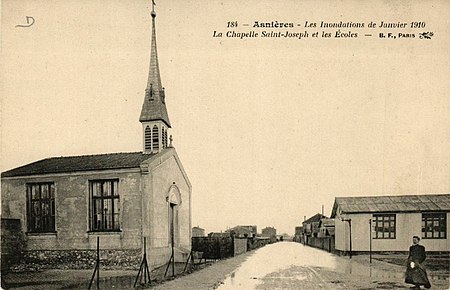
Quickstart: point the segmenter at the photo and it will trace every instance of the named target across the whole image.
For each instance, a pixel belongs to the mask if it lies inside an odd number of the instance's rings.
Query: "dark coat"
[[[426,289],[432,287],[427,276],[426,270],[422,263],[425,261],[426,257],[425,248],[421,245],[412,245],[409,250],[409,254],[407,262],[408,262],[406,271],[405,276],[405,283],[416,285],[424,285]],[[414,262],[414,267],[411,267],[411,262]]]
[[[417,263],[421,264],[425,261],[426,257],[425,247],[421,245],[414,245],[409,248],[409,253],[408,260],[417,262]]]

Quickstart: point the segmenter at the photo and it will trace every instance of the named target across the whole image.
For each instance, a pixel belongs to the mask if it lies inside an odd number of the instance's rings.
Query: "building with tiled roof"
[[[54,157],[41,160],[22,166],[13,169],[2,173],[1,178],[36,175],[64,173],[103,170],[135,168],[139,168],[142,162],[150,158],[153,154],[142,154],[142,152],[135,152],[131,153],[116,153],[78,156]]]
[[[171,127],[167,111],[165,95],[161,82],[157,54],[155,21],[156,15],[154,9],[151,14],[152,22],[152,32],[149,74],[139,121],[142,127],[143,152],[118,153],[47,158],[6,171],[1,174],[2,218],[19,228],[13,230],[19,234],[17,248],[21,248],[19,253],[54,264],[66,262],[83,267],[90,266],[95,262],[95,252],[98,237],[102,255],[109,265],[120,265],[124,263],[138,267],[141,260],[145,238],[149,265],[155,267],[173,261],[185,261],[191,247],[191,184],[172,143],[172,138],[168,136],[168,131]]]
[[[319,223],[322,218],[326,218],[325,216],[319,213],[318,213],[303,221],[302,226],[306,239],[311,236],[316,237],[318,237],[317,236],[319,232]]]
[[[421,244],[425,246],[427,251],[449,252],[450,244],[449,230],[450,226],[450,194],[423,194],[419,195],[387,196],[345,197],[336,197],[333,207],[331,216],[335,221],[335,244],[336,250],[347,253],[352,252],[367,252],[371,250],[377,252],[388,252],[392,251],[399,252],[408,251],[413,236],[421,236]]]

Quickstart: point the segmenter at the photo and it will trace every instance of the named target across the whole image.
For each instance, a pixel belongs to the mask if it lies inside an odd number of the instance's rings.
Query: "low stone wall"
[[[23,257],[23,253],[26,247],[25,237],[24,236],[21,227],[21,223],[19,219],[7,219],[1,218],[1,267],[2,271],[8,270],[11,265],[19,263]]]
[[[33,250],[24,252],[24,257],[22,263],[13,267],[13,270],[19,271],[29,269],[29,270],[50,269],[91,269],[95,266],[96,260],[96,250]],[[136,249],[134,250],[100,250],[100,266],[104,269],[138,270],[142,257],[141,249]]]
[[[202,252],[202,258],[209,259],[220,259],[227,258],[233,256],[233,241],[231,237],[192,237],[192,251]]]

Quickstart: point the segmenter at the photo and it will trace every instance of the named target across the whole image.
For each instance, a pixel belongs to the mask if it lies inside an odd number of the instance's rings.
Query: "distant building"
[[[309,218],[303,222],[303,231],[306,242],[308,242],[309,237],[318,237],[319,229],[319,223],[322,218],[327,218],[327,217],[321,214],[317,213],[317,214]]]
[[[297,226],[296,228],[295,226],[295,231],[293,240],[296,242],[302,243],[303,241],[303,226]]]
[[[338,252],[368,252],[371,243],[372,251],[408,251],[413,235],[421,236],[421,244],[426,247],[427,252],[434,251],[449,252],[450,246],[450,238],[448,232],[450,225],[450,194],[428,194],[424,195],[386,196],[351,197],[336,197],[331,216],[335,221],[335,247]],[[373,241],[370,243],[370,236]]]
[[[240,225],[236,226],[225,231],[229,233],[235,233],[233,234],[237,237],[247,237],[249,238],[256,237],[257,233],[257,226],[252,225],[246,226],[245,226]]]
[[[279,235],[279,239],[282,241],[292,241],[293,237],[286,233],[282,233],[284,234]]]
[[[273,227],[267,227],[263,229],[262,228],[262,232],[261,236],[264,237],[266,237],[270,239],[270,242],[275,242],[276,240],[276,229]]]
[[[271,237],[275,236],[276,238],[276,229],[273,227],[267,227],[263,229],[262,228],[262,232],[261,236],[264,237]]]
[[[334,236],[335,234],[335,220],[331,218],[322,218],[319,222],[318,226],[319,230],[318,237],[323,238],[329,236]]]
[[[197,226],[192,228],[192,237],[204,237],[205,235],[205,231],[204,229]]]

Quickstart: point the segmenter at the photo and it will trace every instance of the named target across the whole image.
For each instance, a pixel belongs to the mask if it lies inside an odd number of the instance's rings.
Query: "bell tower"
[[[162,86],[159,68],[157,52],[155,23],[156,13],[154,9],[155,4],[152,0],[152,10],[151,14],[152,20],[152,27],[151,50],[148,81],[145,91],[145,96],[139,120],[142,124],[143,148],[143,153],[157,153],[168,147],[168,130],[171,126],[168,115],[165,100],[165,92]]]

